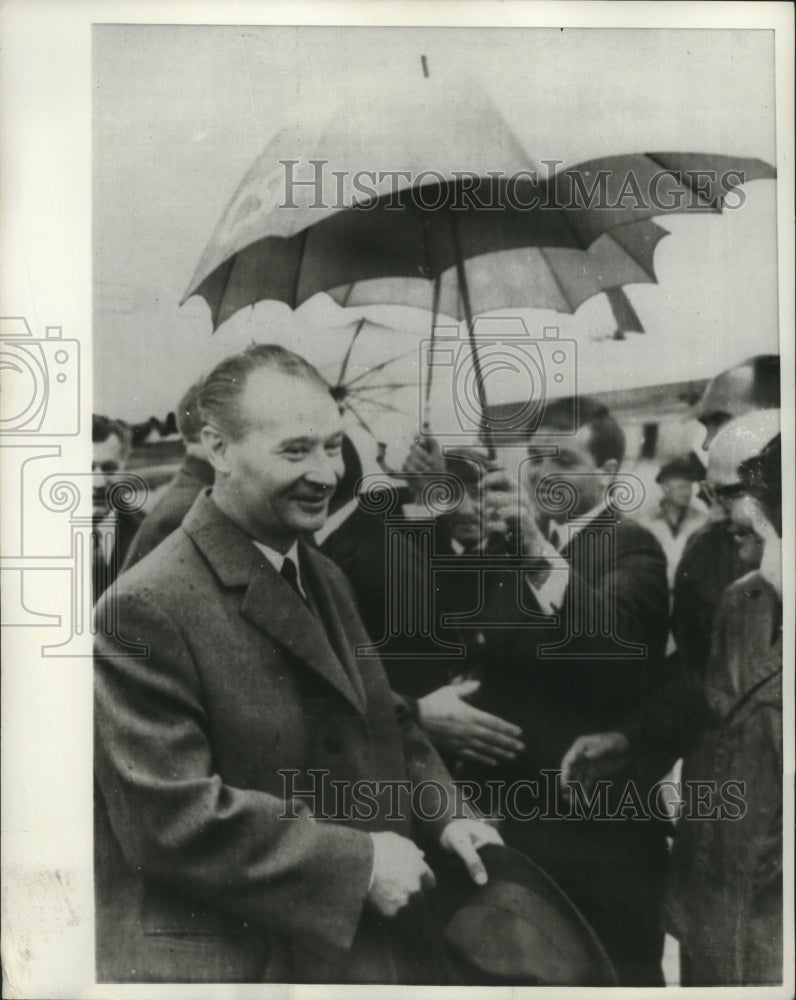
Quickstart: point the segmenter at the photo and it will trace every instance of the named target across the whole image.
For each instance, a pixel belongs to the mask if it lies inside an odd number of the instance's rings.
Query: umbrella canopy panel
[[[466,178],[429,179],[429,168],[407,175],[423,182],[397,191],[393,180],[389,191],[341,208],[339,200],[290,208],[274,203],[274,157],[279,151],[266,151],[244,181],[245,196],[235,195],[202,259],[186,295],[201,294],[210,305],[214,329],[241,308],[266,299],[282,300],[294,308],[316,293],[381,278],[437,278],[466,261],[489,254],[535,247],[546,253],[527,256],[528,266],[547,265],[546,251],[584,251],[604,235],[660,215],[684,212],[720,212],[728,195],[749,180],[775,177],[774,168],[760,160],[694,153],[631,154],[588,161],[541,181],[527,164],[511,173],[520,148],[510,133],[504,144],[510,166],[499,174],[477,178],[464,156],[454,160],[473,172]],[[634,246],[644,236],[634,233],[617,238],[624,256],[604,246],[591,257],[577,260],[573,272],[598,267],[597,291],[633,282],[639,270],[633,265]],[[514,292],[496,306],[537,305],[532,296],[536,278],[523,270],[520,258],[507,264],[516,281],[501,283],[502,296],[510,285]],[[328,171],[344,173],[331,157],[331,140],[313,157]],[[618,272],[609,282],[605,277],[606,259],[629,262],[628,278]],[[266,199],[254,194],[257,171],[270,193]],[[561,291],[561,302],[584,294],[575,288]],[[305,200],[319,193],[301,187]],[[400,163],[397,152],[385,163]],[[296,226],[311,219],[312,223],[296,231]],[[376,153],[366,162],[379,163]],[[477,284],[479,267],[472,272]]]
[[[651,220],[621,227],[598,238],[586,251],[556,247],[528,247],[499,251],[466,260],[464,265],[473,311],[478,314],[509,308],[537,308],[572,313],[591,296],[630,284],[655,282],[654,253],[659,241],[669,232]],[[400,304],[431,310],[434,305],[434,287],[429,281],[413,278],[385,278],[358,282],[329,290],[328,294],[342,306],[359,308],[378,304]],[[442,273],[438,289],[437,312],[461,320],[465,319],[455,267]]]

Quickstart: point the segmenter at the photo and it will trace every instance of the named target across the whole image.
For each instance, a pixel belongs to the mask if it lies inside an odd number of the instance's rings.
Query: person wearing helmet
[[[760,565],[763,549],[750,518],[738,467],[758,454],[779,434],[779,410],[752,412],[723,426],[712,442],[702,492],[706,499],[721,510],[721,520],[711,521],[691,537],[677,573],[672,626],[677,651],[666,684],[625,719],[618,732],[579,736],[563,757],[562,769],[567,776],[586,766],[598,776],[624,768],[631,759],[647,773],[662,777],[687,749],[702,720],[702,694],[716,612],[724,591],[732,582]],[[732,542],[732,550],[726,550],[725,539]]]
[[[694,410],[694,416],[705,428],[706,434],[702,447],[706,452],[720,428],[732,419],[753,411],[780,408],[780,363],[778,355],[758,355],[720,373],[710,381]]]
[[[715,837],[716,823],[690,826],[680,848],[669,892],[668,927],[684,944],[682,951],[681,985],[704,985],[769,983],[781,978],[781,925],[777,939],[777,915],[781,913],[781,841],[777,841],[778,790],[781,780],[781,716],[777,730],[777,677],[781,675],[781,637],[774,626],[778,622],[780,533],[779,410],[750,413],[727,423],[716,435],[711,445],[703,493],[723,511],[724,519],[705,526],[691,542],[723,524],[736,543],[739,574],[748,573],[716,596],[716,605],[705,604],[698,610],[709,637],[702,654],[692,634],[679,632],[676,663],[665,685],[612,732],[584,735],[575,740],[561,762],[563,786],[576,781],[587,785],[624,772],[662,778],[678,757],[684,757],[683,782],[726,779],[749,773],[755,803],[747,811],[754,824],[722,826],[723,852],[717,855],[706,846]],[[749,713],[746,697],[761,679],[767,684],[760,713]],[[756,867],[760,869],[762,899],[752,898]],[[708,547],[703,558],[712,558]]]
[[[659,541],[667,559],[667,576],[670,588],[673,588],[676,571],[688,540],[704,524],[706,517],[704,511],[693,504],[694,483],[700,481],[704,474],[704,467],[692,452],[674,458],[662,465],[655,479],[661,490],[661,499],[656,510],[643,522]]]
[[[699,809],[681,817],[674,843],[667,896],[669,927],[680,942],[682,986],[767,985],[782,982],[782,764],[781,442],[778,434],[759,454],[740,464],[740,490],[733,499],[732,521],[754,538],[760,566],[726,588],[718,609],[704,687],[705,720],[684,763],[684,774],[709,790]],[[739,790],[737,813],[730,818],[716,819],[719,794],[732,783]]]
[[[690,670],[700,671],[707,660],[711,632],[718,602],[727,586],[759,563],[760,553],[753,536],[739,537],[737,529],[745,527],[741,522],[733,523],[731,515],[739,490],[738,465],[758,452],[779,432],[780,411],[774,408],[749,412],[726,423],[715,435],[710,447],[705,481],[701,484],[700,495],[710,507],[710,521],[691,536],[685,548],[675,575],[673,594],[672,631],[679,656]]]

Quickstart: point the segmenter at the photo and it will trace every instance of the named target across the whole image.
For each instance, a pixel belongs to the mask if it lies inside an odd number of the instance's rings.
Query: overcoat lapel
[[[218,509],[205,491],[199,497],[183,523],[183,527],[223,584],[228,587],[245,587],[240,613],[253,625],[270,636],[293,655],[318,673],[361,713],[365,711],[364,694],[359,677],[357,687],[351,678],[358,672],[346,670],[332,645],[321,620],[315,616],[247,536]],[[313,565],[309,582],[323,616],[333,624],[329,631],[333,637],[341,624],[334,608],[330,593]],[[334,643],[345,651],[345,642]],[[312,561],[305,557],[302,568]]]
[[[610,507],[605,507],[593,518],[589,521],[585,528],[600,529],[607,531],[619,524],[620,518]],[[565,558],[571,563],[575,562],[581,553],[584,533],[583,529],[574,534],[561,549],[560,555]],[[599,550],[598,557],[602,568],[602,550]]]
[[[327,578],[320,570],[318,557],[314,550],[307,546],[300,546],[300,558],[303,577],[308,585],[308,589],[316,604],[328,638],[347,674],[356,693],[360,710],[364,713],[366,709],[366,696],[363,682],[354,658],[350,633],[341,617],[339,601],[335,600],[333,591]]]

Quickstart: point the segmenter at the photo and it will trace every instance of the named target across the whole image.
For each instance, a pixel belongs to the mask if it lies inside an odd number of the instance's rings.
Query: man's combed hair
[[[311,382],[328,392],[330,387],[314,366],[298,355],[281,346],[272,344],[255,344],[238,354],[229,357],[222,361],[202,380],[197,393],[197,402],[201,425],[211,424],[234,440],[240,439],[247,431],[240,412],[240,400],[248,379],[252,373],[261,369],[275,370]]]
[[[132,428],[122,420],[113,419],[104,415],[92,414],[92,443],[103,443],[113,436],[119,437],[125,449],[130,449],[132,442]]]
[[[625,451],[625,436],[621,427],[605,405],[590,397],[582,396],[575,399],[570,398],[554,400],[547,405],[539,428],[543,430],[570,430],[572,426],[572,412],[576,412],[578,429],[588,425],[591,432],[587,447],[598,467],[602,467],[606,461],[613,459],[619,463],[623,460]]]
[[[177,428],[181,436],[186,443],[197,443],[200,439],[203,422],[199,408],[199,394],[202,384],[201,378],[189,388],[178,403],[175,416]]]

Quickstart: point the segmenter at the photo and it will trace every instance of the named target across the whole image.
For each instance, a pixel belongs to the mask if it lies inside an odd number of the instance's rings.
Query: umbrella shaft
[[[484,443],[488,449],[490,459],[495,458],[495,450],[488,424],[487,413],[487,404],[483,373],[474,330],[473,317],[468,284],[461,249],[455,216],[451,212],[451,232],[455,255],[457,279],[471,347],[475,377],[475,386],[478,403],[481,415],[481,435]]]

